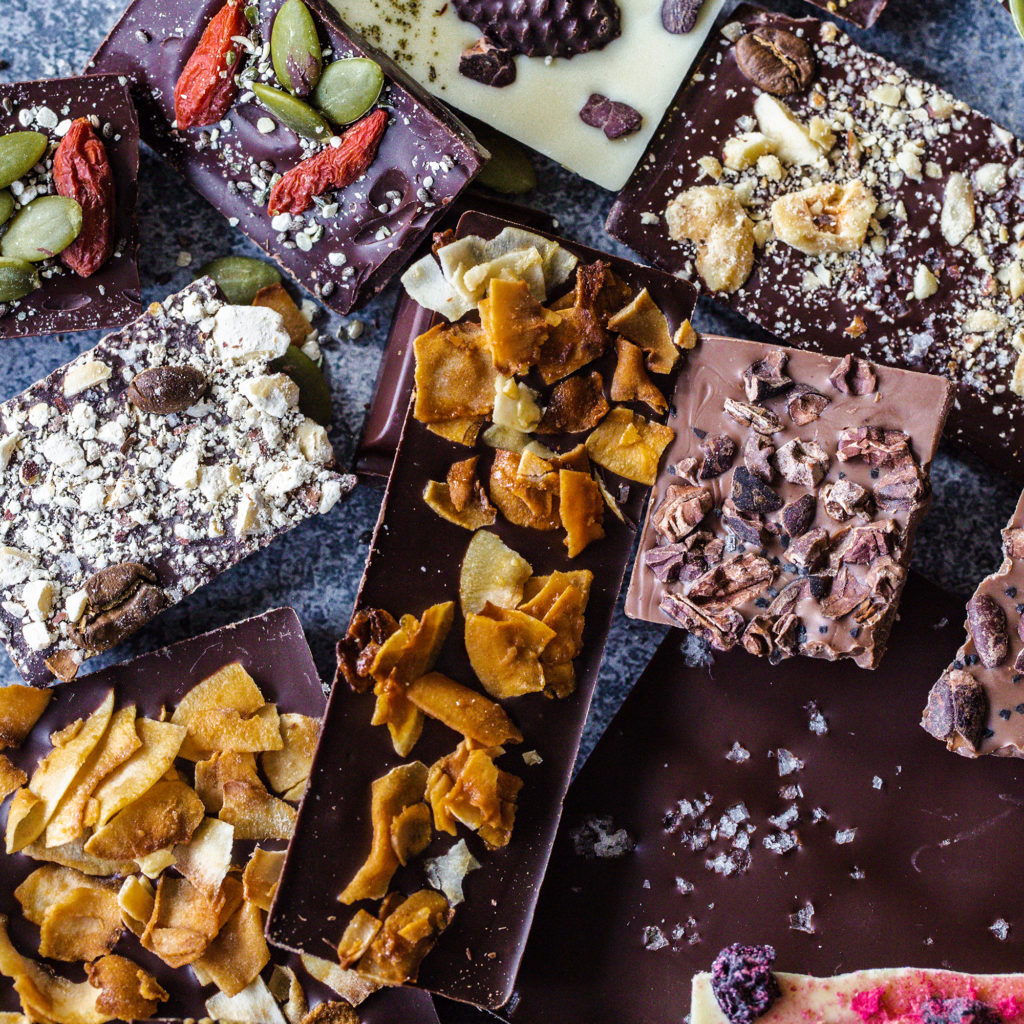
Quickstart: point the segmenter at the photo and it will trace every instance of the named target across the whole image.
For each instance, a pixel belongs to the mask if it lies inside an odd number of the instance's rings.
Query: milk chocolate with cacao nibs
[[[1009,475],[1024,480],[1024,358],[1011,342],[1024,326],[1024,273],[1017,259],[1024,204],[1021,199],[1022,142],[1000,125],[888,60],[860,48],[832,22],[788,18],[745,3],[720,21],[700,63],[611,212],[608,231],[660,268],[694,278],[702,271],[710,287],[736,286],[711,296],[784,340],[840,357],[848,353],[879,363],[948,376],[957,386],[957,403],[950,416],[950,437]],[[741,259],[723,272],[709,273],[694,242],[695,218],[676,199],[710,187],[721,209],[728,205]],[[818,230],[832,213],[838,217],[835,233]],[[755,36],[773,40],[771,48],[740,42]],[[778,104],[796,116],[794,127]],[[808,47],[814,66],[800,54]]]
[[[869,364],[857,357],[840,360],[813,353],[724,337],[703,336],[688,356],[676,388],[670,425],[676,433],[651,500],[626,603],[627,615],[682,626],[720,651],[740,646],[775,663],[796,654],[832,660],[850,658],[862,667],[875,668],[883,654],[909,564],[913,536],[929,502],[928,471],[949,406],[951,386],[941,378]]]
[[[966,638],[953,661],[931,689],[922,717],[922,727],[957,753],[970,758],[990,754],[1024,757],[1024,556],[1024,494],[1002,534],[1003,561],[997,570],[982,581],[966,606]]]

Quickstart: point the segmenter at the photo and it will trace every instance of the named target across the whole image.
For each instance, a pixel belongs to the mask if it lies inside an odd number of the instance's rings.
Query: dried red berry
[[[772,969],[776,956],[775,949],[769,945],[751,945],[733,944],[720,952],[713,962],[711,973],[712,990],[722,1011],[732,1024],[749,1024],[768,1011],[781,994],[778,982]]]

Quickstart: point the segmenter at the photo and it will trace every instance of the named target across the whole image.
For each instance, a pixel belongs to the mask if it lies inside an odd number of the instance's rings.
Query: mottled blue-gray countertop
[[[303,525],[174,608],[117,653],[121,658],[282,604],[298,609],[323,676],[330,678],[334,638],[346,625],[383,492],[380,486],[362,484],[326,517]],[[875,29],[851,33],[864,44],[904,64],[914,73],[939,84],[1018,134],[1024,134],[1024,93],[1020,88],[1024,43],[1014,32],[1009,15],[993,0],[892,0]],[[1013,507],[1020,488],[973,460],[944,449],[933,467],[934,502],[917,540],[913,565],[936,583],[966,596],[978,579],[999,564],[999,531]],[[145,302],[161,298],[192,280],[192,269],[225,252],[257,253],[208,203],[188,191],[162,161],[144,150],[140,170],[140,268]],[[79,72],[128,0],[0,0],[0,81],[17,81]],[[325,335],[336,417],[335,444],[341,459],[349,460],[369,400],[396,293],[394,285],[348,322],[324,314],[318,324]],[[613,196],[538,157],[539,186],[523,200],[556,216],[565,235],[628,256],[602,229]],[[655,648],[663,630],[624,619],[620,609],[610,640],[583,750],[590,748]],[[97,333],[3,342],[0,346],[0,399],[8,398],[97,341]],[[744,334],[742,322],[717,315],[702,299],[695,326]],[[798,0],[762,0],[768,6],[801,15],[816,11]],[[441,1011],[447,1021],[470,1021],[470,1012],[445,1005]],[[357,340],[350,340],[344,324],[358,318],[366,328]],[[0,662],[0,685],[17,680],[12,664]]]

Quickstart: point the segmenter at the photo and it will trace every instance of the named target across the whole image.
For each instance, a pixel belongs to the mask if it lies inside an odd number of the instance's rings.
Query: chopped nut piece
[[[983,687],[967,672],[957,669],[949,669],[931,688],[921,723],[922,727],[934,737],[946,742],[948,749],[955,751],[963,745],[973,753],[977,751],[982,739],[989,710],[988,698]]]
[[[398,629],[398,623],[387,611],[380,609],[361,609],[355,613],[345,636],[338,641],[336,651],[339,677],[343,678],[355,692],[364,692],[372,686],[371,668],[380,648],[390,635]]]
[[[723,162],[725,167],[732,170],[741,171],[753,166],[760,157],[770,154],[774,151],[775,145],[768,137],[760,132],[746,132],[730,138],[726,142],[723,148]]]
[[[828,151],[813,138],[808,130],[785,104],[767,93],[762,93],[754,103],[753,112],[761,132],[772,142],[775,154],[782,164],[789,165],[821,167],[826,164],[824,153]]]
[[[946,242],[953,246],[959,246],[974,229],[975,223],[975,206],[973,192],[969,181],[963,173],[956,171],[949,175],[946,183],[940,221],[941,233]]]
[[[875,198],[858,178],[844,185],[825,183],[782,196],[774,201],[771,208],[772,226],[779,239],[808,255],[842,252],[854,252],[863,245],[871,219],[877,205]]]

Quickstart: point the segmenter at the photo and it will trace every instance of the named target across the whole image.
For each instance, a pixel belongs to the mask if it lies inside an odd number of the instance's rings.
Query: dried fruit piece
[[[0,241],[0,256],[34,263],[45,260],[59,254],[74,242],[81,232],[83,221],[82,209],[76,200],[65,196],[45,195],[35,199],[20,209],[10,222]]]
[[[345,188],[365,173],[375,158],[378,146],[388,125],[388,112],[377,110],[349,129],[342,137],[339,146],[330,146],[287,171],[272,188],[268,209],[272,216],[281,213],[301,213],[311,206],[315,197],[331,189],[338,190]]]
[[[61,252],[62,262],[82,278],[91,276],[110,258],[114,247],[115,191],[112,171],[104,145],[86,118],[80,118],[73,122],[53,155],[53,179],[58,194],[76,201],[81,208],[82,226],[77,238]]]
[[[1009,653],[1009,639],[1006,613],[989,594],[975,593],[967,603],[967,618],[969,632],[983,664],[988,668],[996,668],[1005,661]]]
[[[559,318],[544,309],[531,293],[526,281],[495,278],[490,283],[486,297],[479,302],[480,321],[495,365],[500,373],[510,376],[523,374],[539,360],[542,345],[547,341],[550,325]]]
[[[582,121],[590,126],[602,129],[608,139],[613,140],[635,133],[642,126],[643,116],[632,106],[623,102],[612,100],[602,94],[595,93],[590,95],[579,114]]]
[[[231,255],[213,259],[200,268],[197,277],[207,275],[212,277],[228,302],[234,305],[250,305],[260,290],[268,286],[281,283],[281,276],[278,270],[264,261],[255,258]]]
[[[720,951],[714,961],[711,970],[711,987],[720,1008],[731,1024],[750,1024],[766,1013],[781,995],[780,986],[772,968],[776,958],[775,949],[769,945],[754,946],[734,944]]]
[[[0,137],[0,188],[5,189],[15,181],[27,174],[43,156],[47,149],[49,140],[45,134],[32,131],[7,132]]]
[[[370,110],[377,101],[384,84],[384,73],[377,62],[365,57],[351,57],[333,62],[324,69],[312,97],[313,105],[334,124],[341,126],[355,122]]]
[[[358,973],[382,984],[391,986],[415,982],[420,964],[433,947],[438,937],[451,921],[453,912],[444,895],[433,890],[423,889],[404,899],[398,892],[390,895],[381,908],[382,926],[356,967]]]
[[[754,236],[753,225],[732,189],[721,186],[697,186],[677,195],[666,208],[665,217],[672,240],[686,240],[697,245],[696,268],[707,288],[712,291],[735,292],[745,283],[753,268],[754,252]]]
[[[308,96],[317,85],[321,75],[322,54],[316,25],[309,10],[301,0],[285,0],[275,17],[271,32],[270,45],[270,55],[278,81],[295,96]]]
[[[326,141],[332,136],[331,126],[308,104],[288,93],[259,82],[253,82],[250,87],[262,106],[276,117],[278,121],[301,137],[312,140]],[[289,3],[299,3],[301,0],[289,0]]]
[[[976,753],[983,737],[989,710],[987,695],[981,684],[965,671],[958,669],[950,669],[932,686],[920,725],[932,736],[946,742],[948,749],[955,751],[961,746],[966,746],[971,753]]]
[[[243,0],[228,0],[211,19],[176,83],[174,93],[175,123],[182,130],[213,124],[225,117],[239,93],[236,77],[250,28],[244,12]]]
[[[459,590],[460,605],[464,615],[478,613],[488,604],[508,608],[517,607],[522,599],[525,583],[532,574],[532,567],[523,557],[503,543],[497,535],[488,531],[480,531],[475,534],[468,545],[460,571]]]
[[[878,202],[859,178],[844,184],[824,183],[781,196],[772,203],[771,219],[776,237],[807,255],[856,252],[863,244]]]
[[[42,282],[37,269],[29,262],[23,259],[4,256],[0,256],[0,302],[11,302],[24,297],[41,286]]]
[[[439,721],[474,743],[487,747],[521,743],[523,739],[522,735],[502,708],[479,693],[437,672],[429,672],[410,683],[406,691],[409,700],[426,715]]]
[[[759,88],[778,96],[788,95],[805,90],[813,79],[816,71],[816,63],[812,48],[806,40],[789,31],[769,26],[760,26],[737,39],[735,49],[737,64],[744,75]]]
[[[205,375],[199,370],[190,366],[166,365],[147,369],[135,375],[125,393],[126,400],[144,413],[163,415],[182,412],[198,402],[206,392],[207,382]]]
[[[528,451],[518,454],[505,450],[498,450],[492,463],[489,484],[490,499],[510,523],[539,530],[556,530],[560,524],[558,516],[558,479],[555,464]]]
[[[513,53],[505,47],[497,46],[485,36],[481,36],[477,41],[461,53],[458,66],[459,74],[485,85],[500,88],[510,85],[516,80],[516,67]]]

